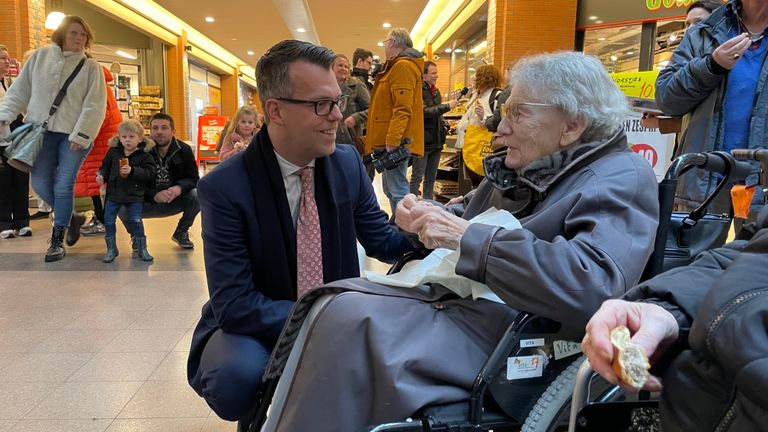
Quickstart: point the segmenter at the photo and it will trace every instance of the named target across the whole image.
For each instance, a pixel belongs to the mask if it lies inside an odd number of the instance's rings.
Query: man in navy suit
[[[305,167],[314,167],[314,193],[319,222],[322,256],[322,278],[319,283],[359,276],[356,240],[360,241],[369,256],[391,263],[413,246],[389,225],[386,214],[380,209],[361,159],[353,146],[335,145],[335,136],[345,103],[331,67],[335,55],[330,49],[291,39],[274,45],[257,63],[256,73],[260,99],[267,123],[245,150],[223,163],[197,183],[202,213],[202,232],[206,270],[210,299],[203,307],[201,319],[194,332],[188,364],[188,381],[222,419],[241,420],[256,403],[261,378],[272,349],[292,306],[297,299],[297,287],[307,275],[302,269],[304,262],[297,262],[297,225],[299,217],[303,187],[298,172]]]

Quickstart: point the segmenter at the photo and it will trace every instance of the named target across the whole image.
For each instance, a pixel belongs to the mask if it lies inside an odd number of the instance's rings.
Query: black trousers
[[[7,159],[3,153],[0,157],[0,231],[11,229],[19,229],[29,226],[30,217],[28,208],[29,204],[29,174],[18,170],[7,164]]]

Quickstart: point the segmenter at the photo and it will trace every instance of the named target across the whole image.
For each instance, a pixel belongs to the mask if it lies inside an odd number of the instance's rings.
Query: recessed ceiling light
[[[588,19],[593,21],[598,19],[598,17],[593,15],[594,16],[589,16]]]
[[[452,51],[452,49],[450,48],[446,48],[445,51],[447,53],[451,53]]]
[[[634,51],[629,51],[625,54],[628,55],[633,55],[634,53]]]
[[[615,55],[612,55],[611,57],[610,55],[610,59],[613,61],[617,61],[618,59],[619,58]]]
[[[255,52],[251,50],[247,51],[247,53],[250,57],[251,56],[255,55]]]
[[[302,27],[300,27],[295,30],[300,33],[305,33],[306,31],[306,29]]]
[[[377,43],[377,46],[382,47],[384,46],[384,43],[380,41],[380,42]]]
[[[138,59],[137,58],[136,56],[121,50],[117,50],[116,53],[118,56],[129,59],[134,60]]]
[[[237,41],[237,38],[231,38],[232,41]]]
[[[605,41],[606,39],[605,37],[602,37],[598,38],[598,41]]]
[[[213,23],[215,20],[215,18],[211,17],[205,17],[205,21],[209,23]]]
[[[677,39],[677,35],[675,34],[673,34],[669,36],[668,41],[671,42],[675,42]]]
[[[602,24],[603,22],[602,20],[599,20],[595,21],[595,24]]]
[[[382,25],[383,28],[391,28],[392,24],[388,22],[384,22]]]
[[[458,48],[453,50],[455,51],[453,52],[458,53],[462,53],[463,51],[463,49]]]

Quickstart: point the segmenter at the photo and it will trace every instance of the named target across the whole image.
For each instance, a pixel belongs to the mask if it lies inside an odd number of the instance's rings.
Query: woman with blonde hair
[[[251,106],[246,105],[239,109],[225,134],[220,151],[220,160],[224,161],[246,148],[253,137],[258,131],[260,127],[257,111]]]
[[[96,61],[87,57],[86,52],[93,42],[93,33],[83,19],[75,16],[66,16],[52,36],[53,44],[37,49],[22,68],[21,73],[0,104],[0,126],[6,126],[26,108],[25,122],[37,124],[47,123],[42,146],[31,173],[33,188],[42,199],[53,207],[55,217],[50,245],[45,255],[45,262],[62,260],[65,255],[64,238],[67,233],[67,244],[71,246],[77,240],[84,217],[73,215],[75,181],[79,168],[89,151],[98,133],[105,115],[106,97],[106,85],[101,67]],[[57,95],[70,78],[70,84],[55,114],[49,113]]]
[[[501,91],[502,75],[498,68],[492,65],[484,65],[477,68],[474,78],[474,93],[467,104],[467,111],[460,122],[466,129],[463,136],[462,155],[467,174],[472,182],[473,187],[477,187],[484,176],[482,159],[492,153],[491,144],[492,132],[486,128],[485,120],[493,115],[496,104],[496,99]]]

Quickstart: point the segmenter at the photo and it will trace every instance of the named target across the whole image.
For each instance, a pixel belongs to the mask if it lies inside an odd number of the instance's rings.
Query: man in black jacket
[[[157,113],[150,118],[150,128],[151,138],[155,141],[156,145],[150,153],[154,160],[157,168],[154,186],[147,191],[141,218],[160,218],[182,213],[181,217],[171,239],[184,249],[194,249],[194,244],[190,241],[188,231],[200,211],[196,188],[199,177],[196,161],[191,146],[175,138],[175,127],[173,118],[167,114]],[[125,215],[121,214],[121,221]]]
[[[446,139],[446,132],[442,115],[452,109],[455,105],[454,101],[443,105],[440,93],[436,86],[438,75],[437,65],[433,62],[425,61],[422,86],[422,93],[424,112],[424,157],[413,157],[412,174],[410,180],[410,192],[418,196],[423,177],[424,186],[423,199],[433,199],[433,191],[442,149]]]

